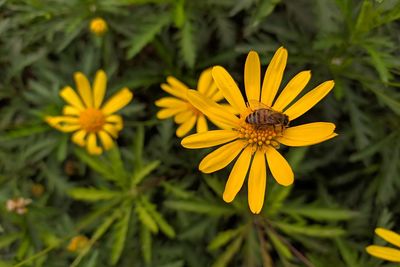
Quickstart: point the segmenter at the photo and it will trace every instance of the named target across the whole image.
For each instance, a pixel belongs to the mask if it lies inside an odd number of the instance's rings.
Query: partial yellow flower
[[[266,183],[266,168],[267,162],[272,175],[279,184],[286,186],[291,185],[294,180],[294,174],[287,161],[277,150],[280,144],[291,146],[305,146],[319,143],[337,136],[334,132],[335,124],[326,122],[316,122],[288,128],[287,125],[281,125],[262,127],[246,122],[247,117],[262,108],[280,112],[280,116],[289,122],[299,117],[311,108],[330,92],[334,85],[334,81],[327,81],[321,84],[306,94],[293,104],[288,106],[299,94],[307,84],[311,76],[310,71],[303,71],[290,80],[279,96],[275,99],[287,61],[287,50],[281,47],[276,52],[268,67],[261,88],[261,70],[259,57],[257,53],[251,50],[247,57],[244,70],[244,82],[247,101],[247,105],[239,88],[229,73],[221,66],[213,66],[212,73],[215,82],[225,98],[236,112],[231,112],[218,105],[212,100],[193,90],[189,90],[188,98],[192,105],[218,124],[221,129],[190,135],[182,140],[182,145],[187,148],[194,149],[211,147],[219,145],[223,145],[206,156],[200,163],[199,168],[203,173],[212,173],[225,167],[237,158],[226,184],[223,196],[224,201],[231,202],[242,187],[248,172],[248,200],[251,212],[259,214],[263,206]]]
[[[113,138],[117,138],[119,132],[123,127],[123,120],[121,116],[114,113],[126,106],[132,100],[133,95],[127,87],[123,88],[112,96],[105,104],[102,104],[106,91],[107,76],[103,70],[98,70],[93,83],[93,90],[88,80],[81,72],[76,72],[74,76],[79,95],[69,86],[64,87],[60,92],[60,96],[68,103],[63,110],[63,116],[50,116],[46,117],[46,121],[53,127],[63,132],[75,132],[72,136],[72,141],[80,146],[85,147],[90,154],[101,154],[103,150],[108,150],[114,146]],[[103,148],[97,144],[97,138],[100,138]]]
[[[99,36],[103,35],[107,30],[108,28],[106,21],[103,18],[99,17],[95,17],[97,18],[93,18],[90,22],[90,31],[95,34]]]
[[[68,246],[67,245],[67,250],[71,252],[78,252],[80,251],[88,245],[89,241],[89,240],[86,236],[82,235],[79,235],[72,238]]]
[[[393,262],[397,262],[400,263],[400,235],[390,230],[389,230],[382,228],[376,228],[375,233],[380,237],[391,244],[398,247],[399,249],[392,248],[390,247],[386,247],[375,245],[371,245],[366,248],[366,251],[371,255],[378,258]]]
[[[203,113],[196,108],[188,101],[187,96],[189,89],[187,86],[172,76],[169,76],[166,83],[161,84],[161,88],[173,97],[164,97],[156,101],[155,104],[162,109],[157,114],[158,119],[164,119],[174,117],[175,122],[180,125],[176,130],[176,134],[179,138],[185,135],[196,125],[197,132],[206,132],[208,129],[207,121]],[[203,71],[200,76],[198,81],[197,90],[200,94],[211,99],[216,102],[222,100],[223,96],[213,81],[211,72],[211,68],[210,68]]]

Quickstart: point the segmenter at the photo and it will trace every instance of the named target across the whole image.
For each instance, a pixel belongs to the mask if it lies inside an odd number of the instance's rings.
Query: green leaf
[[[161,231],[166,235],[171,238],[173,238],[177,235],[172,227],[163,217],[156,209],[155,205],[151,203],[145,198],[144,197],[141,199],[144,206],[158,225]]]
[[[136,130],[134,139],[133,144],[134,156],[133,165],[135,170],[138,169],[140,169],[142,166],[143,155],[144,141],[144,133],[145,135],[144,127],[141,125],[139,125]]]
[[[157,233],[158,231],[158,227],[156,223],[152,217],[146,209],[139,201],[138,203],[137,201],[135,210],[139,218],[139,219],[142,223],[144,225],[153,233]]]
[[[136,169],[132,177],[132,183],[135,185],[139,184],[143,179],[159,166],[160,162],[161,161],[155,160],[157,161],[153,161],[146,165],[141,168],[137,172]]]
[[[214,203],[210,203],[197,201],[167,201],[163,204],[168,207],[178,210],[186,211],[204,214],[213,215],[228,215],[234,213],[234,210],[230,207],[226,205],[222,206],[223,205],[218,205]]]
[[[192,25],[189,19],[187,19],[180,33],[180,52],[183,60],[188,67],[193,68],[195,63],[196,57],[196,44],[194,38],[194,32],[192,28]]]
[[[223,267],[228,266],[229,262],[233,259],[234,255],[238,252],[241,246],[242,240],[242,238],[238,238],[230,244],[226,249],[217,259],[212,266],[213,267]]]
[[[151,263],[152,253],[152,238],[151,233],[148,227],[147,227],[143,225],[142,226],[140,229],[140,233],[141,249],[144,261],[147,263],[145,264],[149,264]]]
[[[155,16],[152,16],[150,20],[146,24],[142,25],[140,31],[135,33],[134,34],[127,52],[126,58],[129,59],[133,58],[136,54],[140,52],[148,43],[152,41],[157,34],[166,26],[170,23],[170,14],[166,13],[162,14],[159,14]]]
[[[358,255],[357,251],[348,246],[348,243],[341,238],[335,238],[335,241],[341,255],[343,259],[346,264],[346,266],[352,266],[356,267],[360,266],[357,261]]]
[[[125,208],[123,212],[122,218],[119,221],[114,224],[113,235],[112,233],[113,239],[111,251],[110,262],[113,266],[117,263],[120,258],[125,245],[125,241],[127,236],[129,225],[131,214],[131,208],[130,206],[126,208]]]
[[[4,235],[0,235],[0,249],[8,246],[14,242],[22,236],[22,234],[17,232],[13,233],[12,233]]]
[[[277,251],[280,256],[286,259],[291,260],[293,257],[293,255],[290,250],[282,240],[272,231],[267,230],[268,236],[272,243],[274,247]]]
[[[376,70],[377,71],[379,75],[381,80],[385,83],[387,83],[391,77],[388,66],[387,65],[383,58],[378,51],[377,51],[371,46],[364,44],[363,45],[364,49],[365,48],[369,55],[373,64],[371,64]]]
[[[281,212],[291,215],[303,216],[309,218],[319,221],[333,221],[348,220],[352,219],[358,215],[358,213],[350,210],[331,208],[307,207],[293,206],[287,205]]]
[[[104,164],[104,162],[97,156],[93,156],[89,155],[86,151],[82,149],[76,148],[74,151],[77,157],[93,169],[93,170],[97,172],[105,178],[109,180],[115,181],[118,180],[114,172],[110,169],[108,165]]]
[[[121,192],[116,191],[112,191],[103,189],[89,188],[76,187],[69,190],[68,193],[71,197],[77,200],[85,201],[90,202],[94,202],[103,200],[107,200],[121,196]]]
[[[294,225],[281,222],[274,222],[275,225],[280,229],[286,233],[290,235],[291,234],[298,234],[315,237],[322,238],[326,238],[337,237],[345,234],[346,232],[342,229],[338,227],[325,226],[317,225]]]
[[[210,243],[207,247],[207,250],[212,251],[216,250],[222,246],[223,246],[236,237],[243,231],[243,227],[239,227],[241,228],[227,230],[222,232],[219,232]]]

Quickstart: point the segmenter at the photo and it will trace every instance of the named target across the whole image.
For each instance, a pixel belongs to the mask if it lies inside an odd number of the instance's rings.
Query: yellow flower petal
[[[187,91],[189,88],[183,83],[174,77],[173,76],[169,76],[168,78],[167,76],[167,81],[174,90],[180,94],[181,94],[185,95]]]
[[[114,138],[117,138],[118,137],[119,129],[120,131],[119,127],[118,127],[114,124],[113,124],[108,123],[103,126],[103,130],[104,130],[108,133]]]
[[[74,115],[79,116],[80,112],[77,108],[69,105],[65,105],[67,106],[64,106],[63,111],[63,115]]]
[[[98,70],[95,77],[93,85],[93,89],[94,107],[99,109],[103,101],[104,97],[106,91],[107,79],[106,73],[102,70]]]
[[[326,141],[335,137],[339,135],[335,133],[332,133],[331,135],[324,137],[320,139],[308,140],[309,141],[300,140],[290,139],[283,137],[281,137],[277,138],[277,141],[282,144],[288,146],[296,147],[307,146],[317,144]]]
[[[208,97],[210,97],[213,92],[209,92],[209,90],[214,82],[212,76],[212,68],[207,68],[209,69],[204,70],[200,75],[198,82],[197,90],[201,93]]]
[[[260,213],[263,206],[265,193],[267,173],[266,175],[266,165],[265,160],[264,153],[259,150],[257,150],[254,157],[252,164],[250,168],[250,172],[248,180],[248,201],[250,209],[254,214]]]
[[[80,146],[84,147],[86,143],[85,138],[87,133],[86,131],[82,129],[74,133],[71,138],[73,142],[79,145]]]
[[[210,131],[193,134],[184,138],[181,142],[181,145],[186,148],[192,149],[205,148],[215,146],[229,142],[238,138],[239,135],[237,131],[227,130],[212,130]]]
[[[132,100],[133,96],[132,92],[127,88],[125,87],[111,97],[104,105],[101,110],[105,115],[111,114],[123,108],[124,107]]]
[[[246,109],[246,106],[242,95],[237,85],[231,76],[223,67],[219,66],[215,66],[212,70],[212,74],[215,82],[217,86],[221,91],[228,102],[235,108],[238,113]]]
[[[278,137],[277,141],[285,145],[292,146],[303,146],[315,144],[329,139],[335,136],[331,135],[334,134],[335,126],[333,123],[323,122],[315,122],[313,123],[303,124],[303,125],[287,128],[284,132],[282,137]]]
[[[259,101],[260,99],[260,91],[261,77],[260,60],[258,54],[254,51],[250,51],[248,55],[245,63],[244,76],[245,89],[248,102],[250,100],[254,100]]]
[[[272,147],[268,147],[266,151],[266,155],[268,163],[269,168],[274,178],[280,185],[287,186],[292,184],[294,180],[294,175],[292,170],[290,166],[286,160],[276,149]]]
[[[224,99],[224,97],[222,93],[218,88],[214,82],[214,84],[212,88],[216,88],[213,90],[215,90],[214,94],[210,97],[213,101],[218,102]],[[235,112],[236,114],[236,111]]]
[[[284,112],[285,114],[289,116],[290,121],[295,119],[302,115],[310,109],[315,105],[331,91],[334,86],[334,81],[330,80],[325,82],[321,84],[311,91],[302,97],[285,111]]]
[[[80,111],[84,110],[85,108],[81,100],[74,90],[71,87],[67,86],[61,90],[60,95],[65,101],[76,108]]]
[[[105,150],[107,150],[111,149],[114,145],[114,143],[112,139],[109,134],[105,131],[102,131],[98,132],[99,137],[102,143]]]
[[[268,67],[264,77],[262,89],[261,94],[261,102],[267,106],[271,106],[280,85],[286,65],[288,54],[286,48],[280,47],[275,53]]]
[[[159,107],[166,108],[175,108],[178,106],[183,106],[188,105],[187,102],[181,100],[174,97],[163,97],[155,102],[155,105]]]
[[[283,90],[277,99],[272,107],[274,110],[281,111],[294,100],[297,96],[305,87],[309,81],[311,77],[311,72],[309,71],[303,71],[299,73],[293,78],[292,78]]]
[[[175,115],[174,119],[175,123],[180,124],[184,123],[186,121],[191,117],[194,116],[193,112],[190,110],[186,110],[182,112],[179,112],[179,113]]]
[[[179,137],[181,137],[187,134],[194,126],[196,122],[196,116],[192,116],[192,117],[179,126],[176,131],[176,135]]]
[[[194,90],[189,90],[187,96],[191,104],[204,114],[212,121],[218,122],[220,126],[227,129],[236,128],[239,123],[239,118],[225,110],[225,109],[208,98],[207,98],[200,93]]]
[[[234,200],[235,197],[240,190],[243,184],[250,165],[251,158],[252,154],[252,148],[248,145],[240,155],[234,165],[227,181],[223,195],[223,200],[228,203]]]
[[[115,115],[110,115],[106,117],[106,122],[113,123],[117,130],[122,130],[123,126],[123,120],[121,116],[119,115],[117,115],[113,114]]]
[[[93,107],[93,100],[91,88],[88,80],[84,74],[80,72],[76,72],[74,75],[74,77],[77,87],[79,94],[81,97],[81,98],[85,104],[86,107]]]
[[[375,245],[371,245],[366,248],[366,251],[371,255],[378,258],[394,262],[400,262],[400,250],[388,247],[384,247]]]
[[[208,131],[208,127],[206,119],[204,115],[200,114],[197,119],[197,124],[196,131],[199,133],[203,132],[207,132]]]
[[[170,108],[162,109],[159,111],[158,111],[156,115],[158,119],[165,119],[174,116],[179,113],[186,110],[186,107],[185,107],[181,106],[183,107],[174,108]]]
[[[102,152],[102,148],[97,145],[97,141],[96,134],[92,133],[91,132],[88,136],[87,143],[87,152],[88,150],[89,154],[96,155],[100,155]]]
[[[246,144],[247,143],[241,140],[237,140],[230,143],[226,144],[207,155],[200,163],[199,168],[201,172],[207,173],[211,173],[221,169],[227,166],[241,151]]]
[[[79,119],[76,117],[64,116],[60,116],[50,117],[50,116],[45,119],[48,124],[58,130],[64,132],[72,132],[77,130],[81,128],[81,127],[79,123]]]
[[[400,235],[393,231],[387,229],[381,228],[376,228],[375,231],[376,234],[386,241],[398,247],[400,247]]]
[[[188,91],[182,91],[167,84],[161,84],[161,88],[166,92],[172,95],[181,99],[186,100],[186,92]]]

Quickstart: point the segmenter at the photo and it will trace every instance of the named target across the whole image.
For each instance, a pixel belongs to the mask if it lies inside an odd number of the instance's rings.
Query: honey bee
[[[249,100],[248,106],[250,106],[254,111],[245,118],[245,122],[251,125],[257,129],[263,129],[272,127],[274,130],[278,129],[281,131],[285,129],[285,128],[289,126],[289,117],[281,112],[276,111],[262,103],[254,100]]]

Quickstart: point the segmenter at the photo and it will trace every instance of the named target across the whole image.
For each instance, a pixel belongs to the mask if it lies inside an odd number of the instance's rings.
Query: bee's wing
[[[248,99],[247,105],[253,110],[264,109],[269,109],[269,110],[272,108],[263,103],[257,100],[251,99],[249,101]]]

